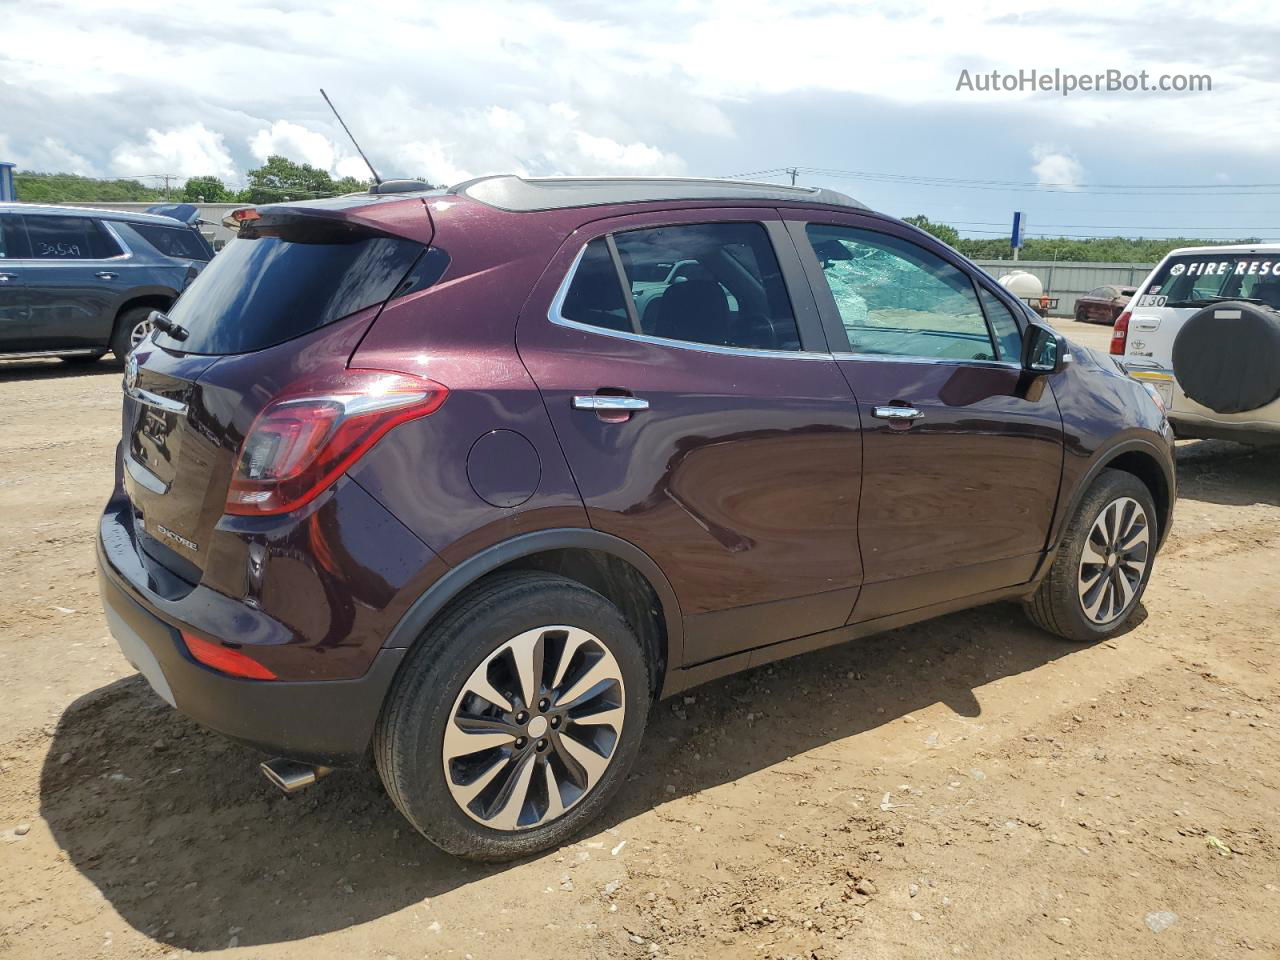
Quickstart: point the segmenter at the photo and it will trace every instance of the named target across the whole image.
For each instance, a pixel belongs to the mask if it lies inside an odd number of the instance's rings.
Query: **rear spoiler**
[[[198,208],[192,204],[159,204],[147,208],[145,212],[150,214],[169,217],[189,226],[193,226],[204,221],[200,220]]]

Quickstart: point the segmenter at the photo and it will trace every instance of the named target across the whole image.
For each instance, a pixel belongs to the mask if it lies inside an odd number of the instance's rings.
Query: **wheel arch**
[[[1051,554],[1056,551],[1068,521],[1074,514],[1086,492],[1103,469],[1118,469],[1136,476],[1151,491],[1158,513],[1158,543],[1162,544],[1168,531],[1176,494],[1176,482],[1171,458],[1162,458],[1158,444],[1142,438],[1130,438],[1116,443],[1097,454],[1087,471],[1076,484],[1066,508],[1057,519]]]
[[[135,308],[146,307],[163,310],[172,305],[178,295],[176,291],[167,291],[161,287],[141,293],[134,291],[120,304],[116,310],[112,323],[112,334],[116,330],[121,319],[125,313]]]
[[[416,645],[435,618],[467,588],[496,573],[518,570],[537,570],[556,573],[597,591],[616,605],[644,645],[651,670],[651,685],[655,695],[660,695],[672,666],[680,666],[683,648],[682,618],[675,593],[657,564],[634,544],[600,531],[565,528],[531,532],[490,546],[441,576],[416,600],[386,638],[382,647],[407,648]]]

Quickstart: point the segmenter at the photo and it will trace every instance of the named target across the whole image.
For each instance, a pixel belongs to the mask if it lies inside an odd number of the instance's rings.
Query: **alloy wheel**
[[[1078,571],[1078,593],[1085,617],[1097,625],[1109,624],[1127,612],[1135,599],[1149,563],[1151,544],[1151,526],[1144,507],[1132,497],[1121,497],[1108,504],[1098,515],[1085,542]]]
[[[153,325],[149,318],[141,321],[133,326],[130,332],[129,345],[131,349],[136,347],[147,338],[152,333]]]
[[[560,625],[532,628],[505,642],[478,666],[464,684],[451,710],[443,738],[443,763],[446,782],[454,800],[469,817],[490,828],[507,831],[530,829],[556,820],[585,797],[606,772],[621,736],[625,712],[624,682],[619,664],[607,647],[593,634],[578,628]]]

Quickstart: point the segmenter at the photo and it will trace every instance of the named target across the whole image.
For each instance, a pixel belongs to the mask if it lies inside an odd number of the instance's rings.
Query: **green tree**
[[[904,221],[924,230],[943,242],[953,247],[957,247],[960,241],[959,233],[955,228],[945,224],[933,222],[923,214],[905,217]]]
[[[328,172],[304,163],[300,164],[279,155],[271,155],[263,166],[248,172],[247,201],[256,204],[279,202],[286,199],[301,200],[332,196],[338,191]]]
[[[135,179],[116,179],[108,180],[86,177],[76,174],[15,171],[14,182],[17,197],[22,201],[42,203],[159,201],[164,199],[164,189],[147,186]]]
[[[334,181],[333,186],[335,193],[339,195],[367,191],[372,184],[372,180],[364,180],[349,176],[347,176]]]
[[[206,202],[210,203],[227,202],[231,200],[232,194],[220,179],[214,176],[190,177],[185,184],[183,198],[188,203]]]

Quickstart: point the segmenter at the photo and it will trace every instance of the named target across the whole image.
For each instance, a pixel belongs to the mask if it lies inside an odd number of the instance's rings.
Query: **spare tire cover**
[[[1172,359],[1174,373],[1183,392],[1190,398],[1213,411],[1225,414],[1246,412],[1266,405],[1280,397],[1280,313],[1267,306],[1239,301],[1228,301],[1205,307],[1187,320],[1174,341]]]

